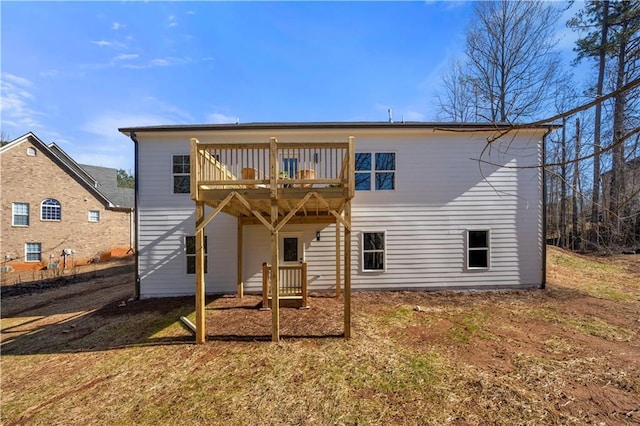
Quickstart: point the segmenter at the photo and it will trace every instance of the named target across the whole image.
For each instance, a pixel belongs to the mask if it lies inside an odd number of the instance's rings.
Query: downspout
[[[552,126],[549,126],[547,131],[544,134],[542,138],[542,161],[541,165],[542,169],[542,226],[541,235],[542,257],[541,283],[539,289],[546,289],[547,256],[546,233],[547,217],[546,210],[547,206],[546,181],[546,137],[555,130]]]
[[[135,132],[131,131],[129,136],[134,144],[134,208],[135,212],[134,227],[135,249],[134,253],[135,261],[135,274],[134,297],[135,301],[140,299],[140,285],[139,262],[139,211],[138,207],[139,201],[139,152],[138,141]]]

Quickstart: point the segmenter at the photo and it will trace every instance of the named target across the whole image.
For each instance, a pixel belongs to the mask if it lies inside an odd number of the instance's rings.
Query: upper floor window
[[[172,160],[173,188],[173,194],[190,194],[190,155],[173,155]]]
[[[467,230],[467,269],[488,269],[490,264],[490,232],[487,230]]]
[[[61,221],[61,206],[60,202],[54,199],[47,199],[41,202],[41,220],[56,221]]]
[[[12,226],[29,226],[29,203],[12,203]]]
[[[380,152],[376,153],[355,153],[355,190],[371,190],[373,185],[373,190],[395,190],[396,153],[388,152]]]
[[[32,147],[28,147],[26,151],[27,155],[30,156],[36,156],[36,149]]]
[[[100,218],[100,212],[97,210],[89,210],[88,213],[88,221],[91,222],[99,222]]]

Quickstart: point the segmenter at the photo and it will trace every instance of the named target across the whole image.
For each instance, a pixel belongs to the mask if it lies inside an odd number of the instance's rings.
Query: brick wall
[[[26,267],[46,266],[50,262],[63,261],[62,252],[66,248],[74,250],[74,254],[66,259],[68,266],[71,262],[84,263],[95,257],[104,257],[113,250],[127,251],[130,247],[131,235],[131,212],[109,210],[96,196],[71,175],[55,159],[39,149],[39,145],[28,140],[15,146],[0,156],[0,256],[0,264],[13,266],[16,270]],[[57,199],[61,205],[61,221],[41,221],[40,210],[41,202],[47,198]],[[29,227],[12,226],[12,206],[14,202],[29,203]],[[41,242],[41,263],[25,262],[25,246],[27,242]],[[88,213],[91,210],[99,211],[100,218],[98,222],[89,222]],[[27,151],[30,147],[36,150],[36,156],[28,156]]]

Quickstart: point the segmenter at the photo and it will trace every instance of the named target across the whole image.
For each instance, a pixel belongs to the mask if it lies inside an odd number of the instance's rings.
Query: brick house
[[[0,148],[0,252],[2,259],[0,265],[9,270],[56,268],[68,267],[131,252],[134,245],[134,226],[133,189],[117,187],[116,169],[79,165],[54,143],[48,146],[31,132]]]

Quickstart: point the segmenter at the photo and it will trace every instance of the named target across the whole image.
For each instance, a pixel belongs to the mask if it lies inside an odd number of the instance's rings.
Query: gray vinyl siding
[[[188,194],[172,194],[172,154],[189,154],[189,143],[169,141],[155,141],[151,143],[140,143],[139,150],[141,161],[138,175],[139,183],[139,273],[141,281],[140,298],[177,296],[194,294],[195,284],[195,275],[186,273],[185,236],[195,235],[195,205]],[[236,219],[221,213],[205,229],[208,241],[208,272],[206,276],[206,289],[208,293],[228,293],[236,290],[236,268],[229,265],[236,265]],[[204,213],[210,213],[208,207]]]
[[[540,162],[542,131],[528,131],[495,142],[482,159],[500,166],[477,162],[489,133],[412,133],[405,135],[396,130],[395,134],[356,134],[356,152],[396,152],[396,189],[392,191],[356,191],[352,217],[352,289],[359,290],[490,288],[516,288],[541,286],[543,263],[542,225],[542,173],[540,168],[510,168],[505,166],[531,166]],[[195,276],[186,274],[183,237],[194,233],[194,204],[188,195],[172,195],[171,154],[188,154],[190,135],[140,142],[140,272],[142,297],[194,294]],[[205,287],[208,293],[234,293],[236,286],[236,219],[221,213],[205,229],[209,239],[208,271]],[[282,232],[301,232],[311,291],[331,291],[335,285],[335,225],[286,225]],[[261,225],[245,226],[243,276],[246,292],[261,292],[261,263],[270,261],[270,233]],[[363,231],[386,231],[386,270],[382,272],[361,272],[361,235]],[[490,267],[486,270],[466,270],[466,233],[468,229],[490,230]],[[293,136],[276,134],[279,140],[341,140],[347,137],[326,136],[311,133]],[[316,231],[320,231],[321,239],[316,241]],[[261,135],[266,140],[272,135]]]

